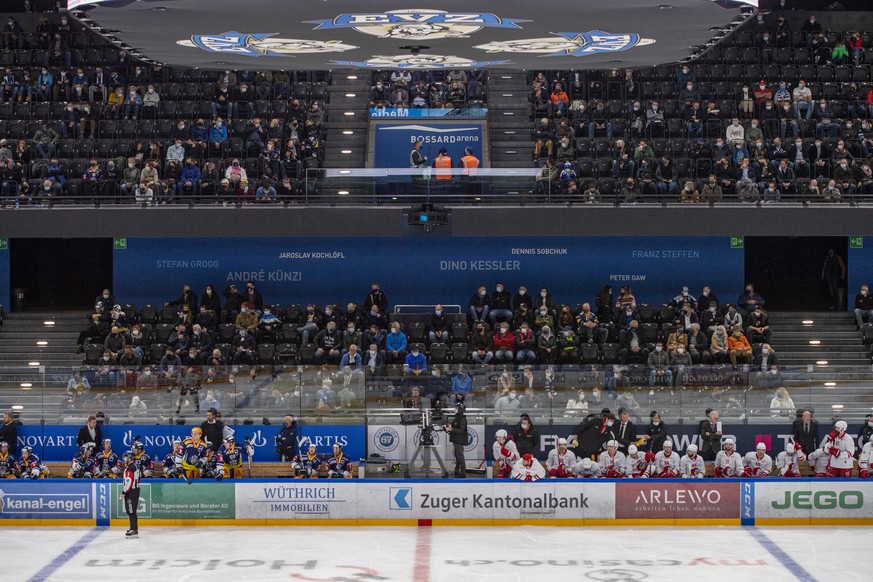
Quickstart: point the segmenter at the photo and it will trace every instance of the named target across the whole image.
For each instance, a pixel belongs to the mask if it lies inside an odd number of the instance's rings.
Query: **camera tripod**
[[[432,458],[435,458],[441,471],[441,478],[448,479],[448,472],[444,463],[434,443],[433,431],[433,427],[425,427],[422,430],[420,439],[406,469],[405,477],[409,478],[412,471],[413,464],[420,455],[422,459],[422,467],[423,477],[427,478],[431,476]]]

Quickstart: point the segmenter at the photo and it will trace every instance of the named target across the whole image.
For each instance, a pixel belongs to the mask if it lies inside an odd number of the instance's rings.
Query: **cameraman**
[[[465,414],[464,394],[459,393],[455,395],[456,412],[451,424],[447,425],[445,429],[454,448],[455,466],[455,470],[454,474],[455,478],[465,478],[466,466],[464,455],[464,449],[468,442],[467,421]]]
[[[297,423],[292,416],[288,415],[283,418],[283,426],[280,432],[275,438],[276,449],[282,461],[293,460],[297,454]]]

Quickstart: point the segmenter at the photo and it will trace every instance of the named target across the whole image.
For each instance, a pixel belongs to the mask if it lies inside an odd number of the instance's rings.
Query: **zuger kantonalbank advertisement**
[[[300,480],[284,483],[237,483],[236,488],[236,519],[364,519],[368,520],[435,519],[610,519],[615,517],[615,491],[613,483],[543,481],[535,483],[495,482],[469,482],[460,487],[456,484],[417,481],[392,483],[363,481],[317,482]]]
[[[779,518],[814,519],[829,518],[873,518],[873,483],[859,480],[844,481],[828,480],[802,481],[776,480],[763,482],[755,482],[755,519]]]

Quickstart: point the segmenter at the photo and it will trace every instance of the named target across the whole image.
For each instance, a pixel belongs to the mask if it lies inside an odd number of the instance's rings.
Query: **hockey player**
[[[586,457],[577,462],[574,472],[578,478],[598,478],[602,476],[602,472],[600,464],[594,462],[589,458]]]
[[[328,468],[328,478],[352,478],[352,473],[351,460],[344,454],[342,445],[333,444],[333,456],[329,457],[326,461]]]
[[[295,476],[298,478],[318,478],[318,471],[323,462],[321,456],[317,454],[317,449],[315,445],[310,443],[307,453],[303,454],[300,458],[295,457],[291,463],[295,470]]]
[[[528,453],[526,454],[514,464],[512,469],[511,478],[521,481],[526,481],[530,482],[539,480],[545,477],[546,473],[545,469],[538,460]]]
[[[134,461],[140,474],[141,478],[153,477],[154,472],[154,464],[150,456],[144,450],[143,442],[135,441],[132,446],[132,450]]]
[[[217,461],[218,469],[222,474],[224,478],[242,478],[243,454],[252,455],[252,445],[243,445],[235,442],[232,435],[226,435],[224,441],[217,453]]]
[[[0,443],[0,478],[15,478],[20,476],[17,473],[15,459],[9,452],[9,445],[5,440]]]
[[[102,478],[115,478],[120,477],[123,471],[123,466],[116,453],[112,452],[112,446],[111,439],[105,438],[102,443],[103,449],[96,455],[95,460],[98,470],[98,476]]]
[[[864,478],[868,478],[873,477],[873,440],[868,440],[863,446],[859,461],[859,477]],[[3,443],[0,443],[1,448]]]
[[[91,441],[83,444],[80,448],[80,454],[73,458],[67,477],[76,479],[97,477],[99,474],[98,468],[93,453],[95,446]]]
[[[182,458],[183,452],[182,441],[177,438],[173,440],[171,452],[167,454],[162,462],[162,467],[163,477],[168,478],[185,478],[184,471],[182,467]]]
[[[846,432],[848,424],[844,421],[836,421],[834,429],[823,439],[821,447],[829,456],[826,475],[830,477],[847,478],[851,476],[852,469],[854,468],[854,460],[855,444],[853,439]]]
[[[646,454],[640,452],[635,444],[628,445],[628,453],[625,459],[625,465],[624,476],[628,478],[648,478],[650,471],[650,463],[646,458]]]
[[[777,455],[776,462],[776,466],[780,477],[801,477],[800,470],[800,462],[804,460],[804,455],[802,451],[798,450],[794,442],[790,441],[786,446],[785,450]]]
[[[511,474],[513,465],[519,460],[519,454],[517,448],[514,442],[508,438],[508,432],[502,429],[497,431],[493,448],[494,463],[492,467],[493,476],[496,478],[508,478]]]
[[[618,451],[618,440],[612,439],[606,442],[607,450],[600,455],[599,462],[603,476],[607,478],[620,478],[624,477],[625,463],[625,456],[622,452]]]
[[[742,459],[739,454],[734,450],[735,444],[734,439],[726,438],[723,444],[723,450],[719,451],[714,462],[714,476],[717,478],[728,478],[741,477],[743,473],[743,464]]]
[[[573,452],[568,450],[568,443],[566,438],[558,438],[556,448],[550,451],[546,463],[546,469],[549,476],[553,478],[567,478],[573,476],[573,470],[577,462],[576,456]]]
[[[24,446],[21,450],[21,456],[16,465],[17,471],[24,479],[35,479],[46,478],[49,474],[49,470],[41,461],[37,455],[33,454],[31,446]]]
[[[183,443],[182,466],[187,479],[199,478],[201,475],[201,470],[207,457],[207,447],[204,441],[201,440],[202,434],[202,430],[198,427],[194,427],[191,432],[191,436],[185,439]]]
[[[703,458],[698,453],[698,446],[694,444],[690,444],[687,448],[686,453],[680,460],[680,473],[682,478],[691,478],[693,479],[704,478],[706,470]]]
[[[215,479],[219,481],[223,480],[223,470],[219,471],[217,453],[213,451],[211,442],[204,438],[203,442],[206,448],[205,456],[201,456],[199,462],[200,476],[204,478]]]
[[[672,447],[672,439],[668,438],[664,440],[663,450],[658,452],[655,457],[653,477],[662,478],[674,478],[679,477],[680,471],[680,460],[679,455],[673,452]]]
[[[772,473],[773,465],[772,459],[766,452],[767,448],[765,443],[761,442],[756,445],[756,451],[747,453],[743,461],[744,465],[743,477],[767,477]]]
[[[827,469],[829,458],[828,454],[824,449],[819,448],[807,455],[807,459],[811,464],[816,477],[827,477]]]

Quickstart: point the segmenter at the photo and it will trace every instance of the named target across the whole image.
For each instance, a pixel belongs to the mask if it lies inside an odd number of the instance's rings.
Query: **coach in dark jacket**
[[[804,410],[798,419],[793,422],[793,431],[795,442],[801,445],[804,454],[808,454],[816,449],[821,441],[818,430],[818,422],[812,418],[812,411],[808,410]]]
[[[91,442],[102,448],[102,434],[100,425],[97,422],[96,416],[91,415],[88,419],[86,425],[81,428],[80,429],[77,436],[77,444],[80,448],[83,444]]]
[[[528,414],[522,414],[519,422],[512,431],[512,435],[520,456],[521,457],[526,454],[530,454],[536,457],[539,450],[540,438],[540,434],[538,430],[531,421]]]
[[[17,438],[19,421],[14,420],[12,413],[8,411],[4,413],[3,423],[0,427],[0,442],[6,442],[9,447],[9,452],[14,458],[17,451]]]

